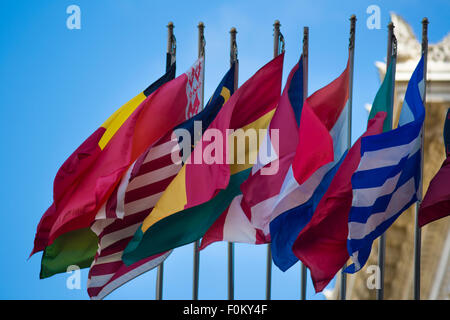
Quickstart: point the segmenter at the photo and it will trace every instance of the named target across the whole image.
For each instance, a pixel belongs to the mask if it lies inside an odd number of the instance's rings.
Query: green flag
[[[72,265],[77,265],[80,269],[90,267],[98,248],[98,239],[96,234],[89,228],[85,228],[66,233],[57,238],[51,245],[46,247],[42,256],[40,277],[41,279],[46,278],[58,273],[63,273],[67,272],[67,268]]]
[[[393,116],[392,112],[394,111],[390,107],[392,102],[392,98],[394,93],[393,79],[394,75],[395,57],[392,57],[391,61],[389,65],[384,79],[382,84],[375,97],[369,116],[369,120],[375,117],[378,112],[386,112],[387,116],[384,122],[383,127],[383,132],[391,130],[391,120]]]

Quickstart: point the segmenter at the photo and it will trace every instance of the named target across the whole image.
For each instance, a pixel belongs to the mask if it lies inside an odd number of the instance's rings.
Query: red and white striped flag
[[[154,268],[166,259],[170,251],[149,257],[130,266],[126,266],[121,259],[123,251],[140,225],[156,203],[166,188],[181,168],[182,164],[175,164],[172,160],[172,153],[180,153],[177,138],[171,139],[171,134],[169,134],[139,158],[129,169],[112,195],[98,213],[96,219],[91,228],[98,236],[99,242],[99,248],[90,269],[88,279],[88,293],[91,299],[101,299],[123,284],[141,274]]]

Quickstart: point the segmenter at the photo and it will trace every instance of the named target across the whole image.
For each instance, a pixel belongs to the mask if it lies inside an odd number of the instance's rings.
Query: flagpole
[[[269,243],[267,246],[266,274],[266,300],[270,300],[271,298],[271,287],[272,265],[272,258],[271,247]],[[275,20],[274,25],[274,35],[273,33],[274,39],[274,49],[273,54],[274,58],[278,56],[279,54],[279,47],[280,37],[282,37],[280,32],[280,28],[281,24],[280,24],[279,20]]]
[[[305,26],[303,32],[303,48],[302,52],[303,64],[303,104],[306,99],[308,94],[308,60],[309,38],[309,28]],[[307,282],[307,270],[305,265],[301,262],[301,285],[300,300],[306,300]]]
[[[349,150],[351,148],[352,118],[352,106],[353,82],[354,58],[355,37],[356,17],[357,16],[353,15],[350,18],[350,28],[349,51],[349,87],[348,110],[348,127],[347,146]],[[345,264],[341,271],[340,296],[341,301],[346,299],[346,291],[347,279],[346,274],[344,271],[346,264]]]
[[[238,68],[237,47],[236,36],[237,32],[236,28],[232,27],[230,31],[230,66],[231,68],[235,62],[235,71],[234,78],[233,91],[237,90],[238,84]],[[234,245],[231,241],[228,244],[228,300],[234,300]]]
[[[167,49],[166,68],[166,72],[169,70],[171,65],[175,62],[176,58],[176,39],[173,32],[174,26],[173,22],[169,22],[167,26],[168,30]]]
[[[175,62],[176,56],[176,42],[175,37],[173,31],[174,26],[173,22],[169,22],[167,26],[168,30],[167,50],[166,61],[166,72],[168,72],[171,66]],[[162,300],[163,292],[163,280],[164,262],[160,262],[162,263],[157,267],[156,289],[155,300]]]
[[[193,300],[198,300],[199,282],[199,251],[200,241],[198,240],[194,242],[193,266]],[[202,57],[205,58],[205,47],[204,30],[204,26],[203,22],[199,22],[198,27],[198,58]],[[202,80],[202,95],[200,101],[201,105],[201,109],[203,109],[204,99],[204,77]],[[203,78],[204,76],[204,69],[203,71]],[[205,61],[203,67],[203,69],[205,65]]]
[[[419,190],[417,196],[418,200],[415,206],[415,224],[414,247],[414,277],[413,294],[415,300],[420,300],[420,289],[421,277],[420,273],[421,265],[421,230],[418,223],[418,217],[420,205],[422,201],[423,185],[423,170],[424,148],[424,127],[422,124],[421,140],[422,140],[421,147],[421,160],[420,165],[421,165]],[[423,100],[424,108],[426,103],[426,95],[427,73],[427,65],[428,43],[428,24],[429,22],[427,18],[423,18],[422,23],[422,53],[424,57],[423,78],[424,85]]]
[[[379,289],[377,289],[376,300],[384,300],[384,285],[385,263],[386,236],[384,232],[379,238],[378,259],[378,264],[380,271],[380,283],[381,285]],[[386,76],[390,64],[392,59],[391,58],[393,54],[394,29],[393,22],[388,23],[388,40],[387,47],[386,70]],[[393,125],[393,101],[395,86],[395,72],[393,72],[392,86],[392,90],[391,101],[389,106],[388,115],[389,128],[392,129]]]

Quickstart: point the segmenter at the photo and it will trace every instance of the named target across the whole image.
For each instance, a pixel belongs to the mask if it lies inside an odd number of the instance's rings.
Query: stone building
[[[436,44],[429,43],[427,78],[424,160],[424,176],[423,181],[424,195],[431,180],[439,169],[445,157],[443,138],[443,126],[447,110],[450,106],[450,33],[443,40]],[[386,233],[386,253],[384,291],[384,299],[413,299],[414,233],[414,220],[415,210],[414,205],[401,215]],[[434,222],[422,228],[421,275],[421,299],[450,299],[450,216]],[[397,15],[390,14],[395,27],[394,31],[398,42],[398,55],[396,71],[394,106],[394,123],[398,123],[398,117],[409,79],[421,56],[421,42],[416,38],[410,25]],[[356,274],[347,276],[347,299],[375,299],[377,291],[368,289],[367,282],[372,274],[366,269],[371,265],[377,265],[378,258],[378,239],[374,244],[371,255],[365,267]],[[338,299],[339,285],[339,275],[335,289],[326,293],[328,299]],[[385,77],[386,64],[378,61],[376,65],[381,79]],[[432,20],[428,28],[432,29]]]

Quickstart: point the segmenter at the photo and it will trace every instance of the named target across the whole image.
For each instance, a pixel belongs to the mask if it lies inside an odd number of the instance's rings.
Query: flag
[[[299,131],[287,139],[280,138],[280,150],[283,150],[281,140],[289,146],[279,153],[279,159],[272,160],[271,165],[279,165],[279,172],[274,176],[255,174],[242,186],[243,196],[235,198],[228,211],[223,214],[205,236],[202,242],[203,247],[214,241],[222,240],[252,243],[271,243],[273,261],[284,272],[298,260],[292,252],[292,245],[304,223],[310,220],[308,216],[296,213],[298,209],[303,210],[313,205],[313,201],[317,201],[312,195],[322,179],[326,182],[328,177],[334,173],[333,168],[337,166],[333,161],[333,157],[340,158],[343,153],[343,141],[346,136],[345,113],[348,94],[348,67],[337,79],[308,98],[301,108],[298,107],[303,89],[300,81],[303,77],[301,68],[297,65],[291,72],[277,111],[281,115],[281,110],[292,119],[292,109],[297,116],[295,118],[298,122],[288,126]],[[286,127],[281,126],[280,135],[289,134],[287,128],[289,121],[280,117],[281,123],[286,122]]]
[[[240,87],[227,102],[220,111],[217,116],[205,132],[180,172],[171,183],[154,208],[137,231],[125,250],[122,259],[128,265],[147,257],[191,242],[199,239],[217,218],[227,207],[238,192],[240,184],[247,178],[252,166],[251,159],[257,155],[258,147],[251,143],[245,143],[245,136],[261,129],[266,129],[272,117],[280,95],[282,70],[284,54],[281,54],[263,67]],[[237,135],[243,136],[245,147],[240,149],[238,145],[232,145]],[[235,159],[241,159],[245,156],[243,163],[237,163]]]
[[[343,73],[335,80],[309,97],[300,108],[302,99],[299,93],[303,91],[301,82],[302,70],[297,66],[292,70],[271,127],[279,120],[284,124],[280,130],[280,136],[290,135],[290,138],[280,138],[280,151],[283,150],[281,141],[285,143],[284,151],[278,153],[279,157],[272,164],[279,162],[278,176],[256,174],[250,177],[242,187],[244,196],[235,199],[229,210],[218,219],[202,240],[202,247],[214,241],[223,240],[252,243],[271,243],[273,261],[284,272],[299,259],[292,253],[292,246],[300,231],[308,222],[317,203],[327,187],[338,166],[345,151],[344,143],[346,136],[346,106],[348,98],[348,64]],[[282,112],[292,120],[295,112],[298,116],[299,129],[295,122],[289,122],[287,117],[276,119]],[[287,127],[298,131],[297,135],[288,132]]]
[[[393,83],[395,76],[395,72],[394,68],[396,64],[396,57],[392,55],[391,61],[386,72],[385,77],[376,95],[369,113],[369,120],[373,119],[378,113],[382,112],[386,113],[385,120],[383,126],[383,132],[386,132],[392,130],[392,123],[388,119],[393,119],[392,108],[390,107],[393,101],[394,91]]]
[[[298,258],[294,253],[292,247],[300,232],[309,222],[320,200],[327,189],[331,180],[339,167],[346,152],[346,147],[348,123],[349,65],[348,61],[345,69],[338,78],[306,99],[302,110],[312,110],[313,117],[306,117],[301,120],[299,131],[299,143],[296,150],[296,154],[284,180],[282,187],[274,205],[270,225],[272,257],[275,265],[283,271],[287,270],[297,262]]]
[[[96,161],[102,150],[100,146],[106,145],[105,141],[101,142],[106,131],[112,130],[115,121],[125,117],[157,89],[162,85],[170,80],[174,79],[176,67],[174,62],[164,75],[148,87],[141,93],[118,110],[78,148],[64,163],[59,170],[54,181],[54,202],[58,201],[71,185]],[[94,232],[88,227],[68,232],[60,236],[50,245],[45,247],[41,261],[41,265],[40,278],[46,278],[58,273],[63,273],[67,271],[67,267],[71,265],[76,265],[80,268],[85,268],[90,266],[94,258],[98,245],[98,239]],[[109,136],[113,135],[108,133]]]
[[[361,269],[369,257],[373,241],[387,230],[390,225],[396,220],[398,216],[418,200],[417,194],[421,181],[421,166],[422,128],[425,115],[425,111],[422,99],[423,95],[424,81],[423,75],[424,61],[422,57],[413,74],[408,84],[397,128],[377,135],[366,137],[361,140],[361,160],[358,167],[351,180],[353,191],[353,200],[348,222],[348,236],[347,245],[353,264],[346,268],[346,272],[353,273]]]
[[[224,77],[206,106],[202,111],[177,127],[145,152],[128,171],[119,185],[97,215],[96,219],[91,228],[98,236],[98,250],[89,272],[88,279],[88,294],[93,299],[101,299],[124,283],[145,272],[155,267],[167,258],[170,252],[165,252],[154,255],[127,266],[121,260],[123,251],[137,229],[154,206],[164,191],[182,167],[181,163],[172,161],[178,156],[181,149],[178,143],[177,130],[181,128],[190,132],[192,140],[188,142],[189,147],[194,144],[194,130],[198,121],[202,122],[203,128],[207,127],[215,117],[222,106],[234,92],[235,65],[233,65]]]
[[[346,154],[323,195],[317,205],[310,221],[299,234],[293,245],[293,253],[310,269],[313,282],[316,292],[322,291],[349,258],[346,245],[348,230],[348,216],[352,201],[352,195],[351,176],[355,171],[360,161],[361,138],[359,138]],[[379,133],[384,129],[389,130],[389,121],[386,121],[387,115],[393,94],[393,62],[391,62],[383,82],[375,97],[369,117],[367,130],[362,137]]]
[[[310,269],[313,282],[316,292],[322,291],[348,259],[348,254],[346,246],[346,241],[348,233],[348,216],[352,201],[351,177],[360,162],[360,151],[361,137],[356,142],[341,161],[342,161],[323,195],[317,205],[310,221],[300,233],[293,246],[293,253]],[[367,130],[363,136],[380,133],[384,125],[387,130],[389,124],[386,120],[386,113],[391,102],[392,90],[393,64],[391,63],[381,86],[375,98],[369,117],[369,122]]]
[[[446,153],[446,157],[439,171],[431,181],[427,191],[421,204],[418,217],[419,225],[421,227],[431,222],[442,218],[450,214],[450,135],[450,108],[447,113],[444,129],[444,140]]]
[[[338,168],[327,189],[317,205],[310,220],[301,231],[293,244],[292,249],[295,255],[311,271],[311,276],[316,292],[320,292],[324,289],[349,258],[346,246],[348,214],[352,203],[352,193],[351,178],[359,163],[360,158],[361,138],[359,138],[346,154]],[[381,132],[386,115],[385,113],[378,113],[374,118],[370,120],[367,130],[362,137],[364,137]]]
[[[270,242],[270,236],[268,232],[268,220],[272,211],[268,208],[256,216],[252,214],[251,207],[275,196],[279,193],[283,180],[295,154],[298,142],[298,127],[303,101],[303,58],[294,67],[290,73],[278,106],[271,121],[267,132],[258,152],[258,162],[254,164],[249,178],[240,185],[241,192],[234,198],[229,206],[206,232],[202,239],[200,249],[203,249],[213,242],[220,241],[240,242],[258,244]]]
[[[195,97],[201,93],[201,86],[196,85],[199,80],[203,71],[203,59],[199,59],[188,72],[181,75],[175,79],[164,84],[147,97],[143,94],[138,96],[118,111],[101,126],[105,129],[100,138],[89,139],[91,148],[86,153],[98,153],[90,165],[85,167],[79,164],[76,171],[76,179],[70,174],[74,172],[71,162],[63,166],[64,174],[58,174],[55,180],[59,181],[60,176],[65,181],[74,181],[69,185],[65,183],[55,183],[54,202],[42,217],[37,229],[34,248],[32,254],[42,250],[60,236],[68,232],[89,227],[101,206],[111,194],[123,175],[129,167],[147,148],[153,144],[172,128],[185,120],[187,116],[197,111],[200,107]],[[86,150],[78,150],[75,157],[70,159],[84,159]],[[70,178],[66,179],[67,173]]]

